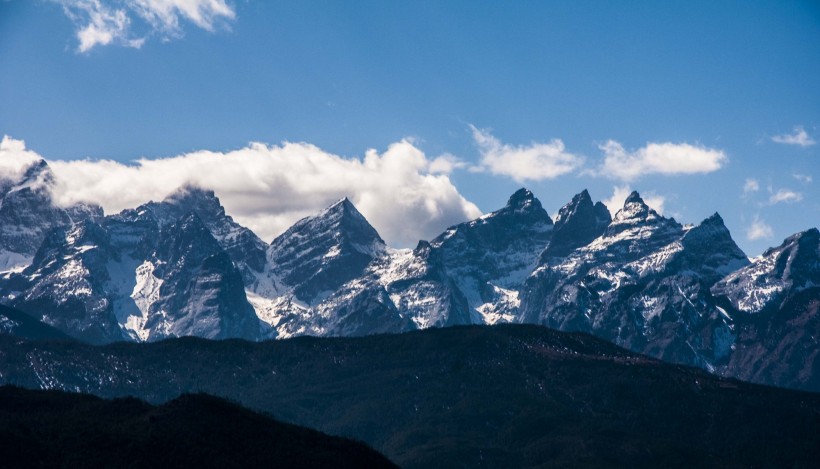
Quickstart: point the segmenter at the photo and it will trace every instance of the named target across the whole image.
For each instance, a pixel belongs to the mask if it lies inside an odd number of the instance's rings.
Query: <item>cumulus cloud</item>
[[[603,202],[607,207],[613,217],[623,206],[626,199],[631,193],[633,190],[627,185],[623,185],[621,186],[614,186],[612,196],[607,199],[603,200]],[[652,192],[648,192],[644,194],[641,194],[641,197],[647,205],[660,214],[664,214],[665,197]]]
[[[749,226],[746,231],[747,239],[751,240],[770,239],[773,237],[773,230],[771,226],[767,224],[757,216],[755,216],[752,222]]]
[[[803,147],[813,146],[817,142],[810,137],[802,126],[796,126],[791,134],[784,134],[771,137],[772,142],[791,145],[797,145]]]
[[[95,47],[115,44],[139,49],[150,36],[156,36],[165,41],[182,36],[181,20],[186,20],[207,31],[213,31],[218,23],[232,20],[236,17],[234,9],[223,0],[123,0],[115,1],[93,0],[51,0],[61,5],[65,13],[75,25],[78,42],[77,50],[82,53],[87,52]],[[141,27],[139,32],[135,31],[134,20],[138,22]]]
[[[750,193],[759,191],[760,187],[759,182],[755,179],[748,178],[750,179],[746,179],[744,184],[743,189],[744,194],[748,194]]]
[[[55,174],[54,200],[62,206],[84,201],[100,204],[108,214],[136,206],[150,200],[161,200],[182,185],[191,184],[214,190],[230,215],[268,241],[301,218],[313,214],[344,196],[348,196],[390,245],[411,246],[420,239],[430,239],[450,225],[480,216],[480,210],[460,194],[447,175],[436,171],[437,160],[429,158],[409,141],[399,141],[381,153],[371,149],[361,158],[343,158],[306,143],[284,143],[280,145],[253,143],[244,148],[224,153],[200,151],[162,159],[142,159],[130,164],[107,160],[48,161]],[[26,149],[24,142],[6,137],[3,141],[0,169],[8,162],[17,162],[18,168],[41,157]]]
[[[445,154],[435,158],[430,162],[429,169],[431,173],[449,174],[458,169],[462,169],[467,167],[467,163],[453,155],[449,154]]]
[[[547,143],[535,143],[517,146],[502,143],[487,130],[479,129],[474,126],[470,125],[474,140],[478,147],[481,154],[481,160],[480,165],[472,169],[479,171],[488,171],[493,174],[507,176],[518,182],[535,181],[550,179],[573,172],[583,166],[583,158],[579,156],[566,151],[564,143],[559,139],[554,139]]]
[[[0,143],[0,180],[19,180],[23,175],[27,167],[42,159],[38,154],[26,149],[25,141],[14,139],[5,135]]]
[[[649,143],[645,146],[633,151],[627,151],[618,141],[610,140],[598,147],[604,152],[604,159],[596,174],[603,176],[624,181],[632,181],[646,175],[655,174],[669,175],[707,173],[720,169],[727,160],[727,156],[720,150],[683,143],[679,144],[671,143]]]
[[[801,193],[796,192],[786,188],[782,188],[775,192],[771,193],[769,200],[769,203],[772,205],[780,203],[792,203],[801,201],[803,197]]]

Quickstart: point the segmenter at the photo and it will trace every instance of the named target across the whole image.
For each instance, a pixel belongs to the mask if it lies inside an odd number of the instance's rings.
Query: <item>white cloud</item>
[[[461,160],[455,156],[450,154],[445,154],[435,158],[435,159],[430,162],[429,169],[430,173],[448,174],[452,173],[456,169],[461,169],[467,167],[467,163]]]
[[[634,151],[627,151],[620,143],[613,140],[609,141],[599,147],[604,153],[604,160],[597,172],[598,175],[624,181],[632,181],[649,174],[661,174],[666,175],[708,173],[720,169],[727,159],[723,151],[715,149],[687,144],[661,143],[649,143],[645,146]]]
[[[755,216],[754,219],[746,231],[747,239],[751,240],[770,239],[773,237],[773,230],[771,226],[767,224],[757,216]]]
[[[803,147],[813,146],[817,142],[810,137],[802,126],[795,126],[792,134],[784,134],[771,137],[771,140],[777,143],[792,145],[797,145]]]
[[[813,180],[812,176],[803,174],[796,173],[792,175],[794,176],[793,177],[800,182],[806,184],[811,184]]]
[[[0,180],[16,180],[22,177],[27,167],[42,159],[39,155],[32,151],[27,150],[23,140],[17,140],[5,135],[0,143]]]
[[[109,214],[153,200],[160,200],[184,184],[192,184],[214,190],[230,215],[268,241],[302,217],[313,214],[344,196],[348,196],[390,245],[412,246],[420,239],[429,239],[437,235],[447,226],[480,216],[480,209],[460,195],[446,174],[433,174],[436,163],[408,141],[393,143],[383,154],[371,149],[362,158],[343,158],[306,143],[286,143],[271,146],[258,143],[227,153],[200,151],[162,159],[141,159],[130,165],[108,160],[50,161],[56,180],[54,199],[63,206],[82,201],[101,204]],[[40,156],[26,149],[22,141],[4,138],[0,161],[36,161]]]
[[[760,187],[759,182],[755,179],[748,178],[750,179],[746,179],[744,184],[743,189],[744,194],[748,194],[750,193],[759,191]]]
[[[508,176],[518,182],[552,179],[579,169],[583,164],[583,157],[566,152],[564,143],[559,139],[554,139],[547,143],[532,143],[528,145],[515,146],[502,143],[486,130],[470,125],[474,140],[478,146],[481,154],[481,163],[474,170],[491,172],[492,174]]]
[[[163,41],[182,36],[181,20],[186,20],[207,31],[213,31],[217,22],[235,19],[235,11],[223,0],[122,0],[118,1],[94,0],[52,0],[62,6],[65,13],[77,27],[76,33],[79,44],[77,50],[82,53],[87,52],[95,47],[114,44],[129,47],[140,48],[148,37],[157,34]],[[134,31],[133,25],[135,18],[145,24],[139,33]]]
[[[613,216],[622,208],[627,197],[631,194],[632,190],[628,185],[624,185],[620,186],[614,186],[612,196],[602,201],[606,205],[612,216]],[[664,214],[665,204],[665,197],[651,192],[641,194],[641,197],[647,205],[660,214]]]
[[[769,203],[773,205],[779,203],[792,203],[801,201],[803,197],[801,193],[795,192],[789,189],[785,188],[781,188],[776,192],[771,194],[769,199]]]

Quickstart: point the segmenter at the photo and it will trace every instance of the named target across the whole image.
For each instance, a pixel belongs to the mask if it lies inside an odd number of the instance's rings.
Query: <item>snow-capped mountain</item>
[[[715,284],[712,290],[713,294],[725,297],[737,311],[753,314],[780,307],[789,296],[804,290],[820,287],[820,233],[816,227],[789,237],[778,247],[768,249],[762,256],[755,258],[751,264],[730,274]]]
[[[539,323],[561,330],[588,332],[630,349],[675,362],[710,367],[725,359],[733,342],[731,321],[713,307],[709,289],[721,277],[747,264],[748,260],[732,239],[721,218],[716,214],[694,227],[684,227],[674,220],[663,217],[646,205],[637,193],[633,192],[601,235],[563,257],[542,256],[542,261],[528,280],[523,299],[522,318],[525,322]]]
[[[27,168],[19,180],[0,180],[0,272],[24,267],[32,261],[35,253],[50,229],[77,221],[101,217],[103,212],[100,206],[80,204],[69,207],[59,207],[52,201],[51,190],[54,184],[54,176],[44,159]]]
[[[514,193],[504,208],[473,221],[452,226],[431,242],[421,241],[414,251],[388,249],[376,232],[348,200],[344,199],[317,215],[300,221],[272,243],[269,259],[281,295],[263,299],[264,292],[255,292],[249,295],[261,316],[283,337],[304,333],[320,335],[361,335],[382,332],[399,332],[419,328],[466,324],[489,324],[512,321],[517,311],[519,290],[551,235],[552,221],[531,192],[524,189]]]
[[[240,225],[227,215],[213,191],[207,190],[192,186],[184,186],[160,202],[149,202],[134,209],[121,212],[118,216],[122,218],[136,219],[150,217],[161,228],[171,224],[190,213],[195,213],[205,225],[222,249],[224,249],[239,269],[246,284],[252,284],[257,281],[258,274],[265,269],[267,245],[249,229]]]
[[[75,337],[94,343],[122,340],[155,340],[171,336],[194,335],[211,338],[239,337],[253,339],[260,338],[260,322],[245,296],[242,274],[194,210],[170,222],[179,194],[174,194],[168,202],[153,203],[94,221],[86,220],[55,229],[47,236],[30,265],[21,271],[8,274],[0,289],[4,303],[14,306]]]
[[[588,332],[627,348],[671,361],[774,384],[782,382],[798,387],[810,380],[818,352],[820,289],[817,228],[795,235],[751,262],[736,245],[718,213],[695,226],[681,224],[654,211],[634,192],[612,219],[605,206],[583,191],[560,209],[554,223],[532,193],[524,188],[513,194],[503,208],[471,221],[452,226],[431,241],[420,241],[415,249],[390,249],[349,199],[341,200],[313,216],[302,219],[268,245],[228,216],[213,192],[185,186],[165,199],[109,216],[67,222],[45,236],[29,267],[6,273],[0,281],[1,300],[75,337],[92,342],[123,340],[148,341],[174,336],[282,338],[300,335],[350,336],[464,324],[535,323],[562,330]],[[782,356],[791,364],[785,370],[763,356]],[[11,233],[15,222],[3,227]]]
[[[601,202],[593,203],[587,189],[574,196],[569,203],[560,209],[555,221],[555,228],[548,247],[541,254],[541,262],[548,262],[549,257],[565,257],[576,249],[585,245],[604,233],[611,220],[610,214],[606,206]]]
[[[768,250],[749,265],[730,274],[711,288],[719,309],[734,320],[735,336],[734,349],[725,367],[720,370],[723,374],[751,381],[820,391],[820,374],[818,370],[820,350],[820,234],[816,227],[789,237],[779,246]]]

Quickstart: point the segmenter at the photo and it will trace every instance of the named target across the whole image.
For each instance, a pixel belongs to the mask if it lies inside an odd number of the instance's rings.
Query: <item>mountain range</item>
[[[516,191],[503,208],[474,220],[449,227],[431,241],[420,241],[414,249],[391,249],[349,200],[344,198],[317,214],[301,220],[268,244],[227,215],[213,191],[186,186],[164,199],[105,217],[100,208],[83,204],[62,208],[49,196],[53,178],[45,161],[32,166],[20,180],[0,182],[0,253],[5,271],[0,277],[0,302],[76,339],[95,344],[123,341],[148,342],[183,336],[256,340],[300,336],[358,336],[446,326],[529,322],[564,331],[590,333],[625,348],[674,363],[697,366],[717,374],[773,385],[820,391],[820,318],[820,234],[816,227],[796,234],[751,260],[739,249],[718,213],[692,227],[660,215],[634,191],[612,217],[602,202],[594,202],[586,190],[576,195],[552,219],[528,189]]]

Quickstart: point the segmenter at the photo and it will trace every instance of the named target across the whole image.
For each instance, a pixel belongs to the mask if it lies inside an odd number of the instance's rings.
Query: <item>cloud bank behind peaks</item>
[[[532,143],[528,145],[515,146],[502,143],[487,130],[479,129],[474,126],[470,125],[473,134],[473,138],[479,149],[481,156],[480,165],[472,169],[479,171],[488,171],[493,174],[507,176],[518,182],[533,181],[552,179],[575,171],[581,167],[584,161],[582,157],[566,151],[563,141],[555,138],[548,143]]]
[[[230,215],[268,241],[301,218],[313,214],[344,196],[349,197],[389,244],[395,246],[414,246],[419,239],[431,239],[450,225],[480,216],[480,210],[461,195],[441,168],[442,160],[429,158],[411,143],[404,140],[391,145],[382,153],[370,149],[362,158],[343,158],[306,143],[284,143],[280,145],[251,144],[244,148],[224,153],[200,151],[162,159],[141,159],[130,165],[108,160],[49,161],[56,178],[55,201],[62,205],[84,202],[98,203],[108,214],[136,206],[150,200],[161,200],[182,185],[191,184],[214,190]],[[5,138],[0,156],[0,170],[12,174],[14,167],[39,159],[39,155],[26,149],[22,141]]]
[[[683,143],[649,143],[645,146],[633,151],[628,151],[619,143],[613,140],[609,140],[599,148],[604,152],[604,159],[598,171],[599,175],[625,181],[632,181],[651,174],[670,175],[707,173],[715,171],[721,168],[728,158],[723,151],[715,149]]]

